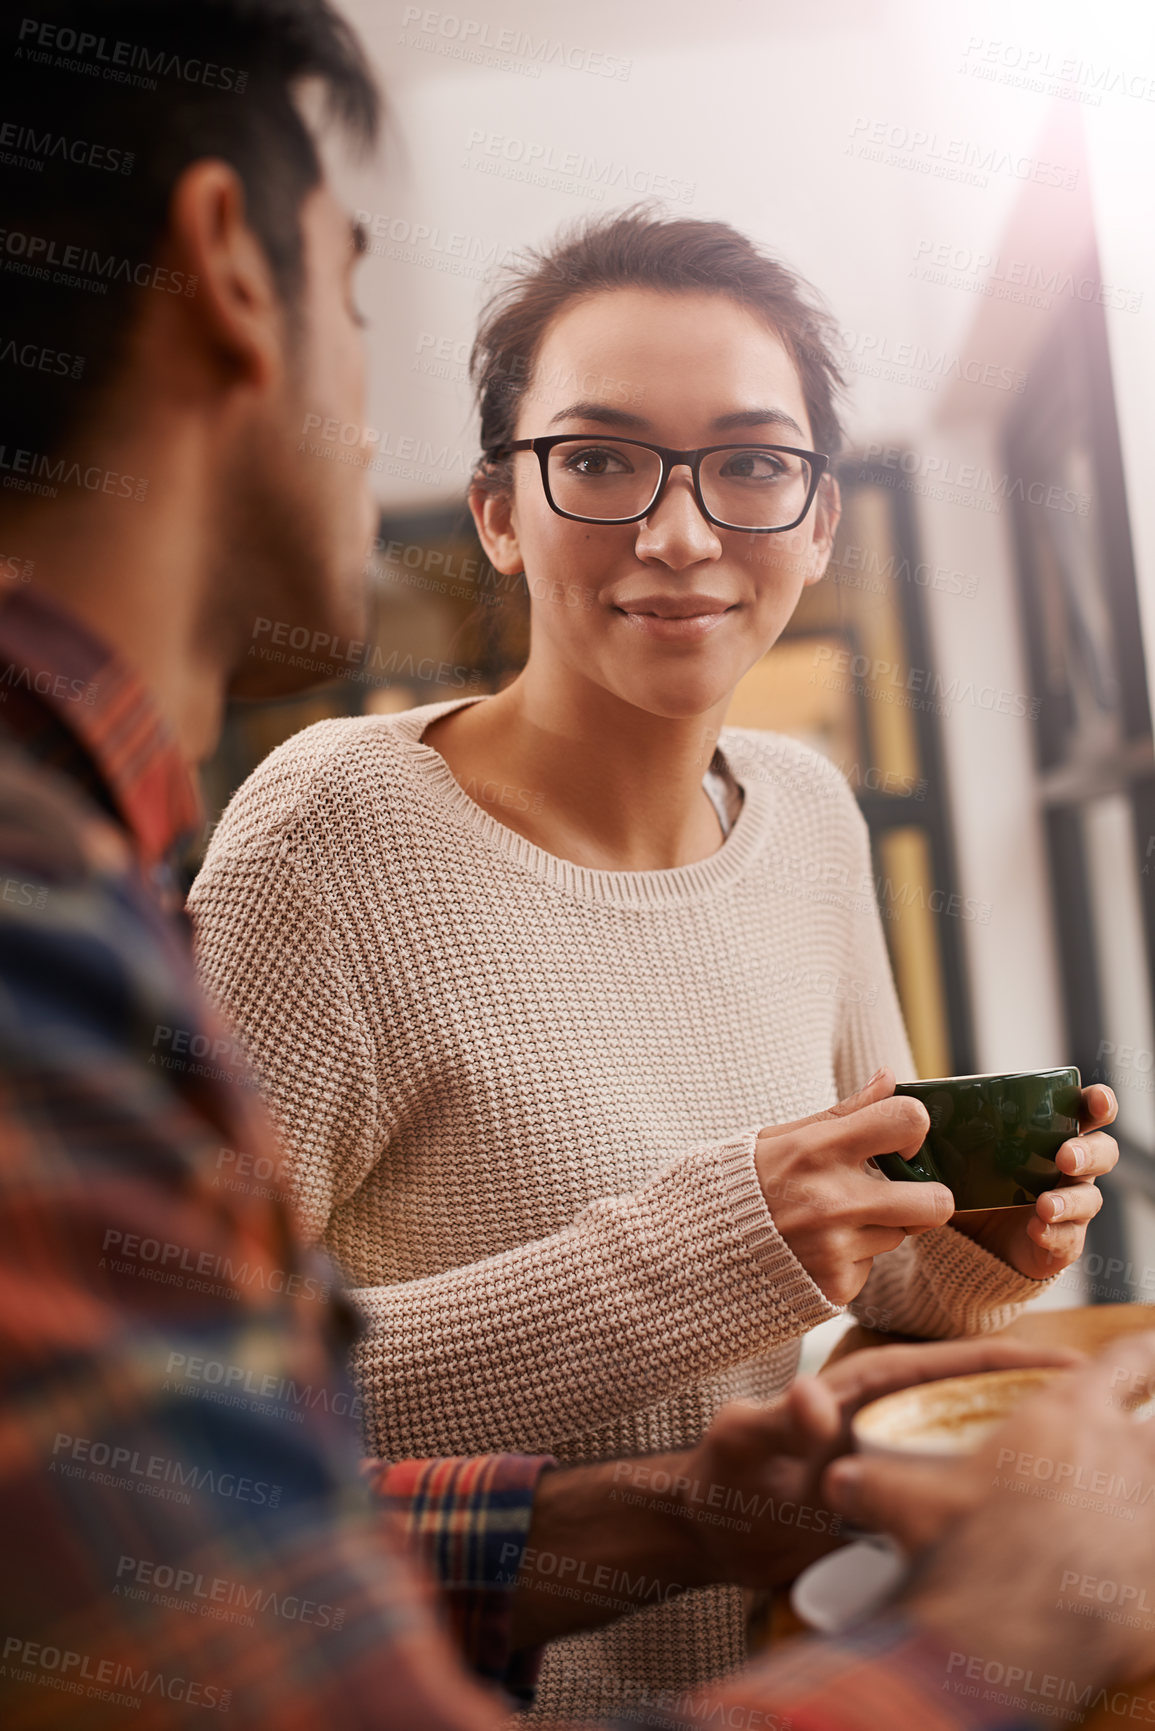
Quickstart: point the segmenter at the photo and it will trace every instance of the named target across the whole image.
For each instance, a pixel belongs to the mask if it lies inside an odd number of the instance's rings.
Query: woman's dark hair
[[[90,418],[103,387],[114,378],[142,296],[156,291],[150,270],[166,230],[173,187],[197,158],[218,157],[232,165],[243,183],[248,220],[263,247],[283,302],[292,313],[303,279],[299,207],[323,174],[314,143],[293,99],[301,80],[318,80],[330,114],[356,143],[371,144],[379,125],[379,93],[356,36],[327,0],[33,0],[10,8],[0,27],[0,114],[5,152],[3,213],[0,217],[0,341],[16,361],[0,365],[0,444],[52,454]]]
[[[568,232],[551,248],[531,251],[485,306],[471,356],[470,371],[480,405],[482,457],[475,475],[476,484],[496,492],[507,489],[511,476],[510,463],[484,454],[513,440],[520,403],[531,383],[535,362],[548,328],[564,307],[600,291],[640,287],[669,293],[706,292],[724,296],[763,320],[778,336],[797,367],[817,449],[836,456],[843,439],[837,404],[845,383],[836,358],[837,326],[812,289],[799,275],[759,250],[749,239],[725,222],[685,218],[666,219],[645,206],[584,222]]]

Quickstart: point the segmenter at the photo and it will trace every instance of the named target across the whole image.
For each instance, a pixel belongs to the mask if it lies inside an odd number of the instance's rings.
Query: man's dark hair
[[[143,295],[196,292],[196,285],[156,268],[173,190],[182,172],[197,158],[216,157],[232,165],[243,183],[248,220],[266,253],[280,295],[291,312],[302,278],[301,202],[322,178],[318,153],[292,97],[301,81],[318,80],[330,115],[357,145],[372,145],[379,125],[379,93],[354,32],[323,0],[16,0],[0,28],[0,446],[53,455],[84,426],[117,369]]]

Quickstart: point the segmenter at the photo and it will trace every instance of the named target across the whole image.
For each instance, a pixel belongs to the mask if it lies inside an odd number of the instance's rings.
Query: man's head
[[[331,132],[365,147],[377,136],[379,99],[358,43],[325,0],[27,0],[0,24],[0,147],[7,159],[0,237],[0,444],[5,452],[0,522],[25,512],[76,510],[89,502],[127,513],[159,488],[190,490],[204,505],[196,533],[204,552],[204,633],[238,642],[261,613],[349,629],[359,616],[361,572],[373,514],[364,470],[312,456],[306,429],[328,419],[363,421],[364,364],[350,280],[359,238],[326,181],[318,143]],[[130,471],[137,484],[130,499],[99,480],[111,470]],[[52,482],[55,498],[11,482],[14,475]]]

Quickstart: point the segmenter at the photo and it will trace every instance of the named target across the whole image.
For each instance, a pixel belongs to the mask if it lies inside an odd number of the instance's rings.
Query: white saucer
[[[813,1629],[822,1633],[837,1633],[878,1607],[891,1596],[908,1570],[908,1560],[902,1551],[886,1537],[873,1536],[856,1540],[810,1565],[793,1584],[789,1600],[796,1614]]]

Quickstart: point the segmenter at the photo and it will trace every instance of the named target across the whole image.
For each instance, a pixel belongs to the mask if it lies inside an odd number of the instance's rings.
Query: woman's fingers
[[[1036,1214],[1044,1224],[1051,1225],[1061,1221],[1064,1225],[1084,1224],[1094,1218],[1103,1205],[1103,1194],[1095,1184],[1090,1182],[1078,1182],[1062,1189],[1044,1192],[1036,1201]]]
[[[834,1304],[846,1304],[856,1295],[868,1276],[874,1257],[898,1248],[905,1236],[943,1225],[953,1212],[953,1199],[945,1186],[931,1183],[884,1181],[866,1166],[873,1156],[885,1153],[914,1154],[921,1145],[930,1121],[922,1102],[893,1095],[894,1075],[884,1068],[850,1100],[800,1123],[766,1129],[758,1134],[754,1156],[759,1185],[780,1234],[808,1274]]]
[[[1119,1156],[1118,1145],[1114,1138],[1101,1131],[1091,1131],[1064,1143],[1058,1151],[1056,1162],[1065,1173],[1089,1179],[1107,1174],[1116,1166]]]
[[[1078,1115],[1084,1130],[1091,1130],[1114,1122],[1118,1109],[1117,1099],[1112,1089],[1103,1084],[1095,1084],[1081,1091]]]
[[[889,1068],[884,1067],[856,1092],[830,1107],[789,1123],[764,1127],[759,1132],[759,1140],[774,1139],[820,1123],[844,1119],[865,1107],[891,1095],[894,1087],[894,1074]]]
[[[847,1188],[843,1205],[843,1219],[861,1232],[881,1229],[896,1230],[904,1235],[913,1235],[945,1224],[955,1211],[954,1197],[946,1186],[938,1183],[889,1181],[880,1184],[864,1175]]]
[[[1025,1229],[1028,1238],[1046,1257],[1045,1277],[1051,1276],[1078,1259],[1084,1249],[1086,1229],[1086,1223],[1069,1226],[1044,1224],[1037,1216],[1030,1216]]]
[[[851,1114],[830,1115],[815,1121],[802,1132],[826,1158],[835,1159],[846,1165],[861,1167],[867,1159],[883,1153],[915,1154],[922,1145],[929,1127],[929,1115],[922,1102],[905,1096],[889,1096],[865,1102]]]
[[[1054,1270],[1074,1262],[1082,1253],[1087,1225],[1103,1207],[1103,1195],[1094,1180],[1112,1170],[1118,1159],[1118,1148],[1114,1138],[1102,1132],[1093,1131],[1062,1144],[1056,1162],[1064,1173],[1072,1175],[1069,1182],[1042,1194],[1037,1200],[1034,1214],[1025,1223],[1026,1236],[1050,1259]],[[1086,1092],[1110,1094],[1108,1089],[1095,1089]],[[1115,1098],[1111,1095],[1110,1104],[1113,1110]]]
[[[912,1230],[905,1226],[894,1227],[874,1225],[866,1225],[858,1229],[856,1234],[855,1251],[858,1259],[871,1262],[880,1255],[886,1254],[898,1249],[908,1236],[916,1235],[923,1228],[917,1227]]]

